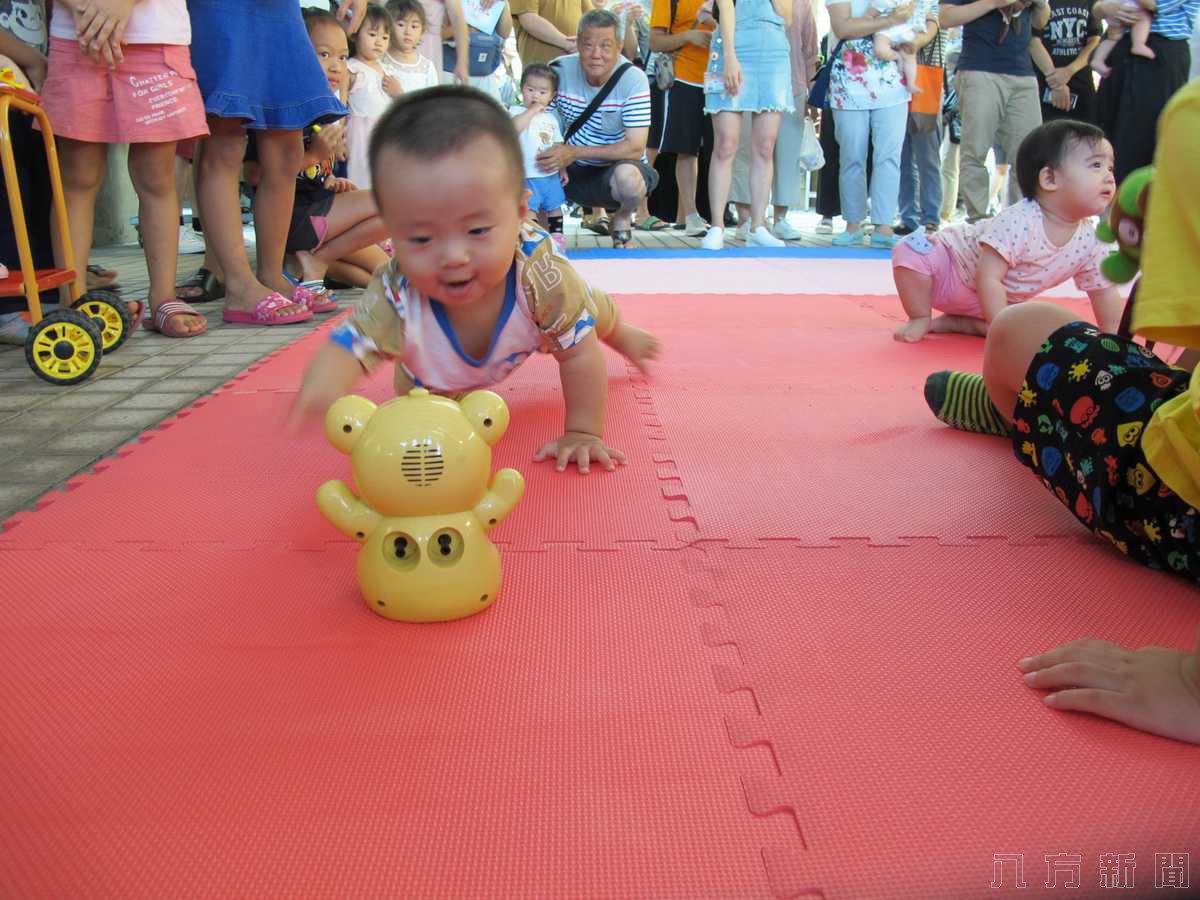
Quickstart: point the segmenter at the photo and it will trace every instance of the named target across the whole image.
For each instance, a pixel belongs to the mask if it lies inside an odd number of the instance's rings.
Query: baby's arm
[[[296,430],[312,417],[323,416],[333,403],[350,392],[363,374],[362,366],[354,355],[343,347],[332,342],[327,342],[310,363],[304,374],[302,384],[289,416],[288,427]]]
[[[985,320],[990,325],[996,315],[1008,305],[1007,291],[1003,284],[1003,280],[1009,270],[1009,264],[993,247],[980,243],[980,256],[976,276],[976,290],[979,296]]]
[[[625,456],[619,450],[606,446],[603,439],[607,394],[607,371],[599,340],[593,331],[571,348],[555,354],[559,364],[565,404],[565,423],[562,437],[543,446],[534,457],[535,462],[555,457],[557,471],[563,471],[573,459],[582,475],[587,473],[593,458],[610,471],[616,468],[614,461],[625,463]]]
[[[1054,709],[1087,712],[1114,720],[1138,729],[1181,741],[1200,744],[1200,638],[1193,652],[1152,646],[1132,651],[1108,641],[1078,640],[1036,656],[1019,660],[1018,665],[1028,686],[1051,691],[1043,701]]]
[[[525,131],[540,112],[546,108],[539,105],[535,105],[526,109],[522,112],[512,117],[513,124],[518,133]]]
[[[1087,292],[1099,327],[1103,332],[1114,334],[1118,332],[1124,307],[1124,301],[1116,287],[1111,286],[1103,289]]]

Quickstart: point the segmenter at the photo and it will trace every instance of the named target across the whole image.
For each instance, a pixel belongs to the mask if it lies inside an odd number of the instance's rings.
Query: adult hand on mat
[[[624,464],[626,460],[625,455],[617,449],[606,446],[602,439],[592,434],[577,432],[566,432],[561,439],[546,443],[534,456],[534,461],[541,461],[552,458],[556,460],[556,471],[564,472],[572,460],[576,463],[580,474],[587,474],[592,460],[598,462],[608,471],[615,470],[617,462]]]
[[[1032,687],[1051,691],[1043,701],[1054,709],[1087,712],[1111,719],[1141,730],[1182,741],[1200,744],[1200,635],[1198,631],[1195,653],[1154,646],[1130,650],[1112,642],[1092,639],[1077,640],[1042,654],[1020,660],[1017,666],[1025,673],[1024,680]]]

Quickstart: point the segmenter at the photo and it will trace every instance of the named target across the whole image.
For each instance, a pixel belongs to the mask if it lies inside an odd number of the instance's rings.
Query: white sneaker
[[[714,226],[709,228],[707,232],[701,240],[700,245],[702,249],[709,250],[719,250],[723,249],[724,243],[724,228]]]
[[[206,245],[203,237],[195,231],[191,224],[180,226],[179,245],[178,253],[182,255],[189,254],[197,254],[204,253]]]
[[[821,234],[833,234],[833,223],[832,219],[827,217],[828,218],[823,218],[816,228],[816,233]]]
[[[708,222],[701,217],[698,213],[693,212],[687,215],[685,222],[685,235],[694,237],[697,236],[705,235],[710,227]]]
[[[802,237],[801,231],[785,219],[776,222],[773,229],[773,234],[778,238],[785,241],[799,241]]]
[[[735,232],[735,239],[743,241],[747,241],[750,231],[750,225],[749,220],[745,222],[739,223]]]
[[[764,226],[760,226],[749,233],[747,240],[747,244],[752,246],[775,247],[781,247],[786,246],[784,242],[775,236]]]

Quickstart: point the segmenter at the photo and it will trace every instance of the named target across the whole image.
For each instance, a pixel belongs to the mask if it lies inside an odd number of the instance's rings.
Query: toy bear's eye
[[[431,562],[441,566],[452,566],[463,556],[464,544],[461,534],[453,529],[445,528],[436,532],[431,538],[428,545],[428,552]]]
[[[388,535],[383,542],[383,549],[385,558],[390,565],[401,570],[410,570],[416,567],[419,561],[420,549],[417,541],[408,534],[396,532]]]

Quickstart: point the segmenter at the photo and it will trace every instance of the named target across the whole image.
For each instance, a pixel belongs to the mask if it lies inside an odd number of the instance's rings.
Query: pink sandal
[[[197,336],[207,331],[207,321],[199,312],[186,302],[175,300],[162,302],[152,316],[144,318],[142,322],[144,328],[149,331],[156,332],[164,336],[174,338],[185,338]],[[205,323],[204,327],[198,331],[190,332],[181,331],[171,325],[171,320],[180,315],[192,315],[201,318]]]
[[[313,313],[310,309],[298,302],[289,299],[276,292],[272,292],[258,302],[252,311],[232,310],[226,308],[221,315],[225,323],[270,326],[292,324],[307,321],[313,317]],[[300,307],[298,312],[284,316],[273,315],[276,311],[288,307]]]

